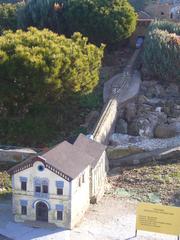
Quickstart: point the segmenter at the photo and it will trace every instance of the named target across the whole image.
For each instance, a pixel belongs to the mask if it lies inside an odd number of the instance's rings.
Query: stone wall
[[[152,151],[139,153],[130,155],[120,158],[112,160],[109,161],[110,165],[110,168],[113,168],[125,166],[129,166],[140,165],[138,166],[145,165],[151,163],[158,163],[162,162],[166,163],[171,162],[173,163],[179,160],[180,158],[180,147],[174,147],[176,148],[157,149]]]
[[[17,163],[22,161],[28,157],[31,156],[34,156],[38,153],[32,149],[24,148],[20,149],[16,148],[18,149],[9,148],[11,149],[0,149],[0,163],[7,162],[5,163],[10,162],[17,162]]]
[[[116,99],[110,99],[106,105],[105,106],[101,116],[96,126],[95,130],[93,134],[93,139],[98,142],[106,144],[108,144],[108,140],[110,135],[114,132],[115,125],[118,113],[118,103]]]
[[[32,221],[36,221],[36,203],[41,200],[45,202],[49,205],[48,218],[48,223],[54,223],[59,226],[64,227],[70,227],[70,215],[69,211],[70,207],[70,183],[65,180],[59,176],[52,172],[46,168],[42,172],[38,170],[38,166],[43,164],[39,161],[34,163],[33,167],[26,169],[15,174],[12,181],[13,189],[13,212],[16,222]],[[42,198],[34,195],[34,177],[41,179],[48,179],[49,190],[47,196]],[[56,219],[56,207],[55,209],[56,204],[62,204],[64,207],[64,216],[63,221],[58,222]],[[63,196],[58,196],[57,193],[56,181],[64,181]],[[21,215],[21,209],[20,200],[24,200],[27,201],[27,215]],[[21,184],[20,177],[27,177],[27,191],[21,191]]]

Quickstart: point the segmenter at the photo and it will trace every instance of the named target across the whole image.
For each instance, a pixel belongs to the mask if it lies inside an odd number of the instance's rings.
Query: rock
[[[164,87],[160,84],[158,84],[154,86],[155,92],[155,96],[158,97],[164,97],[166,95]]]
[[[127,134],[127,131],[128,125],[126,121],[124,119],[120,118],[121,119],[118,119],[116,123],[116,127],[115,132],[118,133]]]
[[[161,111],[162,113],[162,107],[156,107],[155,111],[160,113]]]
[[[146,87],[147,88],[154,86],[158,84],[158,82],[154,80],[150,80],[152,81],[144,81],[142,82],[142,86]]]
[[[179,87],[174,83],[170,83],[168,87],[167,86],[166,91],[167,95],[174,96],[179,96]]]
[[[176,132],[176,127],[171,124],[160,124],[162,125],[158,125],[155,130],[155,137],[158,138],[168,138],[175,137],[177,135]]]
[[[180,105],[174,104],[173,105],[171,108],[171,111],[170,116],[172,117],[176,117],[174,118],[180,117]]]
[[[171,115],[171,108],[172,108],[171,104],[166,102],[163,108],[163,112],[169,116]]]
[[[125,117],[128,122],[133,121],[131,120],[135,118],[137,109],[136,108],[136,104],[134,103],[130,103],[126,105],[125,112]]]
[[[176,135],[180,135],[180,121],[177,121],[171,124],[170,125],[175,128],[176,134]]]
[[[110,138],[110,145],[116,146],[120,144],[125,145],[130,142],[132,141],[133,138],[135,142],[140,141],[141,141],[142,137],[138,136],[131,136],[127,134],[114,133]]]
[[[174,109],[179,110],[180,110],[180,105],[175,104],[174,107]]]
[[[154,97],[156,98],[151,98],[147,99],[147,104],[148,104],[154,107],[163,107],[165,103],[165,100],[164,99],[158,98]]]
[[[148,98],[146,96],[142,95],[138,96],[138,105],[140,105],[148,102]]]
[[[166,94],[165,90],[162,85],[158,84],[155,85],[147,88],[145,94],[148,98],[152,98],[156,97],[160,98],[158,97],[164,97]]]
[[[109,147],[106,149],[108,158],[110,160],[115,159],[126,156],[137,153],[144,152],[144,150],[138,147],[134,146],[130,146],[122,148],[121,148],[117,146],[118,147],[113,148],[115,147]]]
[[[116,168],[122,166],[129,166],[146,164],[147,163],[156,161],[157,162],[165,162],[169,161],[172,162],[172,159],[178,159],[180,156],[180,147],[172,148],[169,147],[165,149],[156,149],[152,151],[140,153],[138,153],[123,157],[122,158],[116,159],[110,161],[110,168],[114,167]]]
[[[123,145],[127,147],[126,144],[131,143],[133,144],[134,143],[140,142],[145,139],[146,138],[144,138],[140,136],[130,136],[132,135],[114,133],[110,138],[110,144],[114,146],[116,146],[120,144],[121,145]]]
[[[118,116],[119,118],[123,118],[124,119],[125,112],[124,114],[125,110],[122,106],[121,108],[118,109]]]
[[[179,135],[180,135],[180,121],[175,121],[168,124],[158,125],[155,130],[155,137],[160,138],[168,138],[173,137]]]
[[[123,148],[121,149],[128,148],[129,146],[133,147],[137,147],[143,149],[141,150],[149,151],[154,150],[158,148],[179,147],[177,146],[180,146],[180,136],[172,137],[174,138],[160,139],[156,138],[150,139],[144,137],[138,136],[133,136],[121,134],[116,134],[115,132],[110,138],[110,144],[113,146],[118,146],[118,148]]]
[[[147,104],[143,104],[139,106],[137,114],[138,117],[143,116],[149,112],[152,112],[154,110],[153,106]]]
[[[147,118],[153,126],[156,126],[157,124],[167,122],[167,115],[165,113],[158,111],[154,111],[156,112],[149,112],[146,116]]]
[[[167,121],[169,124],[172,123],[180,122],[180,116],[176,118],[174,117],[175,118],[171,117],[169,117],[168,116]]]
[[[128,134],[135,136],[139,136],[138,135],[142,136],[146,136],[153,137],[152,130],[151,132],[150,126],[150,122],[146,119],[140,118],[135,120],[129,125],[128,130]]]
[[[140,116],[131,123],[128,128],[128,134],[132,135],[137,136],[139,135],[145,137],[152,138],[154,137],[154,133],[155,127],[159,124],[167,121],[167,117],[164,113],[160,112],[152,112],[144,113],[143,112],[139,113]]]

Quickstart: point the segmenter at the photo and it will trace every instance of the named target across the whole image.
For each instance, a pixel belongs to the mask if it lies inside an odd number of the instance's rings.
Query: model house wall
[[[19,172],[14,175],[13,198],[13,212],[15,215],[15,221],[19,222],[27,220],[36,221],[36,205],[39,200],[43,201],[47,204],[49,209],[48,220],[49,223],[56,223],[56,225],[64,227],[70,227],[70,213],[69,209],[71,208],[71,201],[70,203],[71,195],[70,189],[72,185],[64,179],[52,172],[46,168],[42,171],[38,171],[38,166],[43,166],[42,162],[38,161],[34,163],[33,167],[27,169],[23,171]],[[63,210],[63,220],[59,221],[57,219],[57,208],[56,210],[57,205],[61,205]],[[57,186],[58,182],[63,183],[63,195],[57,195]],[[48,182],[48,193],[42,193],[42,185],[43,181]],[[22,181],[27,181],[27,190],[25,191],[21,190],[21,185]],[[23,215],[21,211],[23,204],[27,206],[27,214]],[[35,193],[35,186],[41,186],[41,193]]]
[[[65,141],[57,145],[41,156],[34,156],[28,159],[14,167],[9,172],[12,176],[13,202],[12,206],[14,217],[16,222],[35,221],[42,221],[54,224],[59,227],[72,229],[83,217],[90,204],[90,200],[95,199],[95,202],[103,196],[106,174],[106,159],[105,146],[87,138],[81,134],[73,145]]]
[[[88,166],[77,178],[72,181],[72,189],[71,208],[71,228],[72,228],[78,223],[81,221],[84,214],[87,210],[90,204],[89,194],[90,190],[89,185],[90,187],[90,166]]]
[[[105,150],[102,155],[96,165],[92,170],[91,191],[90,197],[92,200],[93,201],[97,202],[99,198],[101,198],[104,193],[105,182],[106,174],[106,169],[105,171],[106,163],[106,155]]]

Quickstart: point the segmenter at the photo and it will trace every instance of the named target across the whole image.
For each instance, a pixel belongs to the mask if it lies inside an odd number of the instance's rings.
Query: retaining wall
[[[92,134],[94,140],[96,141],[107,145],[108,144],[110,135],[114,132],[116,122],[118,115],[119,108],[126,103],[132,100],[138,94],[140,86],[141,78],[139,72],[135,71],[133,72],[134,65],[140,51],[140,49],[134,51],[134,53],[129,62],[124,70],[123,74],[118,74],[117,76],[113,77],[114,81],[110,80],[109,79],[111,86],[111,93],[107,102],[104,107],[101,115],[98,122],[97,123]],[[107,95],[105,99],[108,99]]]

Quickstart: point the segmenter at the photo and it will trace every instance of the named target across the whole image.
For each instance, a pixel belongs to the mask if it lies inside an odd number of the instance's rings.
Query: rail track
[[[140,50],[141,49],[136,49],[128,64],[125,68],[122,74],[121,82],[119,83],[118,81],[118,85],[115,86],[114,87],[112,83],[112,92],[109,100],[104,107],[102,111],[102,113],[96,125],[92,134],[93,139],[96,140],[101,128],[104,124],[104,123],[111,112],[114,106],[114,104],[117,104],[118,106],[118,100],[119,98],[122,94],[123,90],[127,87],[130,82],[130,81],[132,78],[133,71],[135,62],[139,54]]]

